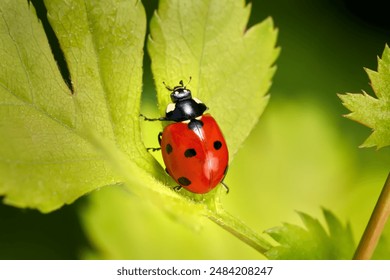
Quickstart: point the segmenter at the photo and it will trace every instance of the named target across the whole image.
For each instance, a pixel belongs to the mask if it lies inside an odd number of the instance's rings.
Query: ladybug
[[[208,109],[206,105],[199,100],[192,97],[191,91],[185,87],[182,80],[177,87],[171,88],[164,84],[171,93],[170,96],[173,103],[167,105],[165,117],[152,119],[141,115],[147,121],[169,121],[173,122],[165,127],[163,131],[158,134],[159,148],[150,148],[147,150],[161,150],[167,173],[180,185],[174,188],[177,190],[184,188],[191,192],[198,194],[204,194],[212,190],[220,183],[225,187],[228,193],[229,189],[223,181],[226,175],[228,167],[228,149],[222,133],[215,119],[209,114],[203,114]]]

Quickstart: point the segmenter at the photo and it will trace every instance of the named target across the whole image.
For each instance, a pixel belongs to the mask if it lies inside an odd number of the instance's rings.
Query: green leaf
[[[153,203],[147,203],[119,187],[110,187],[94,192],[88,196],[88,204],[84,204],[80,212],[82,220],[81,224],[91,246],[83,254],[82,258],[105,259],[246,259],[258,259],[262,257],[253,249],[244,245],[238,239],[204,219],[190,220],[183,221],[191,224],[191,228],[186,226],[169,216]],[[168,200],[165,204],[171,204]]]
[[[0,194],[5,195],[5,201],[16,206],[37,208],[43,211],[51,211],[98,187],[117,185],[167,211],[174,218],[190,225],[197,225],[191,218],[208,217],[256,249],[261,252],[269,248],[268,243],[237,219],[229,215],[222,209],[219,199],[222,189],[217,188],[205,196],[186,196],[171,189],[172,182],[157,162],[146,150],[141,140],[139,124],[139,111],[142,75],[142,52],[145,30],[145,14],[140,1],[118,0],[77,0],[73,1],[57,0],[45,0],[50,23],[58,39],[70,72],[73,91],[68,88],[62,79],[52,54],[43,29],[35,14],[34,9],[23,0],[3,1],[0,5],[0,54],[4,59],[0,74],[0,147]],[[250,11],[242,5],[228,5],[229,9],[211,13],[213,17],[221,16],[227,20],[233,15],[241,17],[238,23],[234,21],[229,25],[235,32],[223,33],[220,43],[224,43],[232,36],[233,62],[226,75],[236,72],[237,77],[247,74],[246,80],[232,80],[239,82],[232,89],[233,95],[229,98],[229,110],[237,116],[245,109],[244,123],[249,116],[250,122],[237,132],[240,137],[232,137],[233,151],[237,149],[255,123],[266,103],[265,94],[274,70],[271,66],[278,52],[274,49],[276,34],[269,19],[243,33]],[[204,94],[217,109],[220,115],[226,101],[219,95]],[[204,49],[204,61],[208,63],[208,56],[220,50],[218,44]],[[223,122],[224,126],[236,127],[236,120],[229,116]],[[242,90],[251,90],[251,102],[237,90],[238,84]],[[194,2],[184,12],[203,7],[202,3]],[[211,21],[207,29],[221,28],[221,24]],[[226,7],[214,2],[215,7]],[[233,102],[241,99],[246,102]],[[220,76],[218,83],[222,85]]]
[[[192,80],[188,87],[192,92],[193,96],[200,99],[210,108],[210,112],[219,123],[227,141],[232,158],[257,122],[269,99],[267,92],[271,84],[271,79],[275,71],[273,64],[279,52],[275,47],[277,33],[270,18],[247,29],[247,25],[250,12],[250,5],[246,5],[244,0],[231,0],[222,2],[216,0],[196,1],[162,0],[151,22],[150,28],[151,32],[148,43],[148,48],[152,61],[152,70],[156,84],[160,113],[164,114],[165,108],[170,101],[168,92],[162,82],[172,87],[182,80],[186,83],[191,75]]]
[[[156,85],[160,114],[164,115],[165,109],[170,100],[169,92],[163,82],[172,87],[178,84],[181,79],[186,83],[192,77],[191,84],[187,87],[192,90],[193,97],[199,98],[210,108],[210,112],[219,123],[227,141],[231,160],[257,122],[269,99],[266,95],[276,68],[272,66],[280,50],[275,48],[277,33],[270,18],[247,29],[247,25],[250,13],[250,5],[246,5],[244,0],[215,1],[217,0],[197,1],[162,0],[151,21],[148,48],[152,62],[152,70]],[[212,192],[198,199],[206,206],[207,211],[203,214],[219,225],[262,253],[270,246],[259,234],[250,229],[238,219],[225,212],[219,202],[219,192]],[[195,197],[191,194],[187,197]]]
[[[370,79],[372,87],[375,93],[376,97],[373,97],[364,92],[361,94],[354,94],[348,93],[344,95],[339,95],[342,101],[344,106],[348,108],[351,112],[347,117],[373,129],[373,133],[365,141],[362,145],[362,147],[371,147],[376,146],[379,148],[390,145],[390,50],[388,46],[385,47],[382,58],[378,58],[378,71],[366,69],[366,71]]]
[[[70,203],[85,193],[102,186],[113,184],[120,181],[109,165],[96,150],[92,143],[91,131],[100,138],[108,139],[113,142],[125,153],[135,159],[137,164],[146,170],[153,171],[155,167],[150,162],[150,156],[146,153],[140,140],[138,115],[142,81],[142,68],[143,40],[145,33],[145,13],[140,1],[109,0],[65,1],[55,0],[45,1],[49,20],[57,37],[69,68],[74,92],[71,92],[64,82],[54,59],[44,31],[32,5],[23,0],[6,0],[0,2],[0,55],[1,59],[0,78],[0,194],[5,196],[5,202],[16,206],[37,208],[42,211],[51,211],[66,203]]]
[[[253,248],[261,253],[270,248],[269,243],[259,234],[251,229],[241,221],[228,213],[223,208],[219,199],[221,193],[226,191],[222,188],[216,188],[205,196],[193,197],[182,196],[177,192],[165,186],[162,182],[157,181],[144,170],[139,168],[127,157],[110,142],[106,141],[96,136],[92,135],[96,147],[105,155],[107,160],[112,163],[113,167],[124,179],[127,185],[132,187],[127,189],[132,193],[134,193],[140,197],[144,198],[163,209],[174,219],[192,228],[197,228],[201,217],[207,217],[214,222]],[[130,170],[135,172],[128,172]]]
[[[266,231],[279,245],[275,246],[264,254],[270,259],[351,259],[355,249],[352,233],[349,225],[343,226],[341,223],[330,211],[323,209],[323,212],[328,229],[328,231],[325,230],[319,221],[303,213],[298,213],[304,224],[307,229],[294,225],[285,223],[283,226],[270,229]]]

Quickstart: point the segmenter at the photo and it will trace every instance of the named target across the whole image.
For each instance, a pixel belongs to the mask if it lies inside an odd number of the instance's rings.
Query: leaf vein
[[[4,22],[7,29],[8,34],[10,38],[14,44],[17,51],[18,57],[21,63],[26,77],[29,85],[29,93],[31,101],[32,103],[34,100],[34,96],[33,96],[31,79],[25,66],[24,60],[22,58],[19,46],[14,37],[12,36],[11,31],[7,22],[4,16],[4,15],[3,11],[0,10],[2,18]]]
[[[93,50],[96,58],[97,64],[97,69],[99,77],[99,82],[103,90],[103,96],[105,101],[105,105],[107,109],[109,121],[113,135],[113,139],[116,144],[117,144],[117,139],[114,128],[114,123],[112,110],[108,100],[107,93],[108,95],[108,88],[103,78],[99,53],[98,48],[94,34],[94,29],[92,28],[89,11],[87,5],[86,0],[84,0],[84,6],[87,17],[87,21],[90,32],[93,45]]]

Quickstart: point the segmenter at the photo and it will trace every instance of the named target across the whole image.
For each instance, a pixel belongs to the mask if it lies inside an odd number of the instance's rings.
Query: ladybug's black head
[[[164,84],[169,91],[171,91],[170,97],[173,103],[168,104],[166,109],[166,113],[165,120],[173,121],[178,122],[194,119],[201,116],[207,108],[206,105],[196,98],[192,98],[191,91],[184,86],[183,81],[179,81],[179,86],[175,86],[173,89]]]
[[[166,86],[168,90],[172,91],[171,92],[170,96],[173,103],[178,103],[176,102],[187,100],[192,98],[191,91],[184,86],[183,81],[180,81],[179,84],[180,84],[179,86],[175,86],[173,89]]]

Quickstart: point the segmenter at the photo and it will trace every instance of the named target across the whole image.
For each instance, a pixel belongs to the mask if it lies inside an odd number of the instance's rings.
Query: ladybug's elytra
[[[203,114],[208,109],[206,105],[196,98],[192,98],[191,92],[180,80],[179,85],[172,88],[165,86],[171,92],[170,96],[172,101],[167,107],[165,117],[151,119],[143,116],[145,120],[152,121],[172,121],[173,123],[166,126],[163,131],[159,133],[158,138],[161,147],[153,150],[161,150],[167,173],[179,184],[177,190],[182,187],[194,193],[201,194],[207,193],[213,189],[220,183],[229,191],[228,187],[223,183],[228,167],[228,151],[226,143],[222,133],[215,119],[209,114]]]

